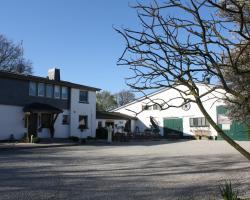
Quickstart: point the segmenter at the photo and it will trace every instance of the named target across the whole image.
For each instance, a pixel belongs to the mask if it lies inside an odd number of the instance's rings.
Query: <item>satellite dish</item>
[[[182,108],[183,110],[187,111],[191,108],[191,104],[189,103],[187,103],[183,105]]]

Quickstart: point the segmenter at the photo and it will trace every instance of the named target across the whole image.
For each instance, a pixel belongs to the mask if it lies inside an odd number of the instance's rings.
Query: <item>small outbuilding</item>
[[[111,125],[113,128],[115,133],[118,132],[122,133],[123,132],[131,132],[135,129],[135,125],[137,118],[135,117],[124,114],[117,112],[111,112],[101,111],[97,111],[96,114],[96,128],[104,127],[108,127]]]

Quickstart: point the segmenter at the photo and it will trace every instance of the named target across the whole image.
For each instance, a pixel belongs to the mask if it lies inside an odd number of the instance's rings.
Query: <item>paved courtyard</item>
[[[233,180],[236,187],[240,189],[240,192],[246,196],[250,196],[250,163],[236,151],[223,141],[180,141],[176,142],[158,141],[151,141],[151,142],[115,144],[111,145],[93,145],[24,149],[0,150],[0,199],[6,200],[11,199],[26,200],[65,199],[63,200],[96,199],[108,200],[111,199],[117,200],[142,199],[192,199],[207,199],[214,194],[219,192],[218,187],[226,179]],[[250,142],[239,143],[250,151]]]

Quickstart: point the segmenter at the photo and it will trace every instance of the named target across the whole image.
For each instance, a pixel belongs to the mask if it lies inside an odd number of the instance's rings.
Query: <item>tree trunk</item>
[[[199,108],[205,117],[212,126],[222,138],[226,141],[238,151],[246,158],[249,160],[250,160],[250,153],[243,148],[227,135],[223,132],[223,131],[214,121],[207,112],[202,103],[200,99],[196,99],[197,104]]]

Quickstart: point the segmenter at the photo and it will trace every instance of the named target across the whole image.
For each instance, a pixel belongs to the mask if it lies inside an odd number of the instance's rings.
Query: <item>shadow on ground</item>
[[[250,166],[249,162],[237,154],[225,153],[202,154],[196,153],[193,155],[184,152],[199,150],[194,147],[190,150],[188,145],[184,143],[177,146],[172,143],[158,143],[158,147],[141,145],[123,146],[74,146],[40,149],[23,149],[6,151],[0,152],[0,199],[33,199],[72,199],[76,200],[81,199],[169,199],[209,199],[214,195],[218,195],[218,186],[226,179],[232,179],[236,187],[239,188],[242,194],[249,195],[250,187]]]

